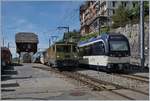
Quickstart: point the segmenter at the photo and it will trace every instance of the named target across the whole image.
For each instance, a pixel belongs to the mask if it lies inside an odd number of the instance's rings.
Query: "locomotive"
[[[78,66],[79,62],[78,64],[78,58],[76,48],[76,44],[71,42],[56,42],[55,44],[50,47],[46,50],[45,57],[47,61],[46,61],[49,66],[55,67],[59,69],[60,70],[65,70],[63,69],[71,70]]]

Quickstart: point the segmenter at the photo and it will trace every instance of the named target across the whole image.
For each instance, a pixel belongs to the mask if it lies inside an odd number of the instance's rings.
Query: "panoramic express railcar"
[[[129,67],[130,67],[130,48],[128,40],[124,35],[116,33],[106,33],[94,38],[92,38],[86,41],[81,42],[78,44],[79,58],[80,56],[79,62],[81,66],[87,66],[91,68],[102,69],[108,72],[119,71],[123,70]]]
[[[78,58],[77,54],[76,49],[77,44],[69,42],[56,42],[56,43],[46,50],[46,58],[48,59],[46,59],[49,66],[56,67],[60,69],[61,70],[66,69],[70,70],[68,69],[73,69],[73,68],[78,66]]]

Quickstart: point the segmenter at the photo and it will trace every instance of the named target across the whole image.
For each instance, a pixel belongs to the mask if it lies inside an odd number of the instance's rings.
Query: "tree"
[[[118,27],[122,27],[126,25],[126,24],[129,20],[128,15],[128,9],[127,9],[123,6],[122,5],[120,6],[116,9],[115,13],[112,17],[113,22],[113,26],[114,28]]]
[[[141,2],[135,1],[133,2],[135,6],[129,10],[128,15],[129,18],[132,23],[138,23],[140,18],[140,4],[139,3]],[[149,13],[149,1],[144,1],[144,14],[146,17]]]
[[[140,17],[140,6],[138,1],[133,1],[134,7],[133,6],[130,10],[129,8],[128,15],[128,17],[132,23],[137,23],[139,21]]]
[[[144,1],[144,14],[145,16],[149,15],[149,1]]]
[[[64,38],[63,39],[67,41],[77,42],[80,38],[80,33],[78,31],[74,30],[73,31],[68,33],[64,33]]]

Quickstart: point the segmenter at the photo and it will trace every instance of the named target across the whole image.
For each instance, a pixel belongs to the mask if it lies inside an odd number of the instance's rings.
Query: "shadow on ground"
[[[19,73],[14,69],[14,65],[10,65],[12,66],[7,66],[3,67],[3,70],[1,70],[1,81],[5,81],[10,80],[14,77],[11,76],[16,75]],[[11,87],[19,87],[19,84],[16,82],[2,82],[1,85],[1,91],[4,92],[11,92],[15,91],[15,89]]]
[[[14,83],[1,84],[2,89],[3,88],[14,87],[18,87],[20,85],[16,82]]]
[[[12,63],[12,66],[23,66],[23,64],[17,63]]]
[[[131,63],[130,68],[130,69],[125,71],[125,73],[130,74],[143,73],[149,73],[149,68],[148,67],[144,67],[144,68],[140,66],[136,65],[132,65]]]
[[[1,89],[2,92],[8,92],[17,91],[15,89]]]
[[[102,70],[100,66],[99,68],[95,67],[89,68],[88,66],[80,68],[76,68],[75,71],[78,71],[91,70],[103,72],[112,73],[116,73],[121,74],[119,73],[126,74],[130,74],[143,73],[149,73],[149,68],[147,67],[141,68],[143,67],[136,65],[132,65],[131,63],[130,68],[126,69],[125,69],[122,71],[117,71],[109,72],[103,69]],[[104,68],[104,67],[103,66],[103,68]]]
[[[2,68],[4,69],[2,70],[1,71],[1,81],[5,81],[11,79],[12,75],[17,75],[18,73],[14,68],[14,66],[7,66]]]

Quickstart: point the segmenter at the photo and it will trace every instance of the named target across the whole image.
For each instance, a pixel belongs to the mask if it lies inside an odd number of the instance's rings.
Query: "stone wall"
[[[119,32],[123,34],[129,39],[131,50],[131,58],[132,56],[131,62],[133,63],[140,64],[140,24],[135,24],[133,25],[129,24],[124,27],[120,27],[116,29],[111,30],[114,32]],[[147,55],[149,55],[148,51],[149,53],[149,23],[148,21],[144,23],[145,35],[145,41],[144,39],[145,45],[145,65],[148,65],[149,56]]]

